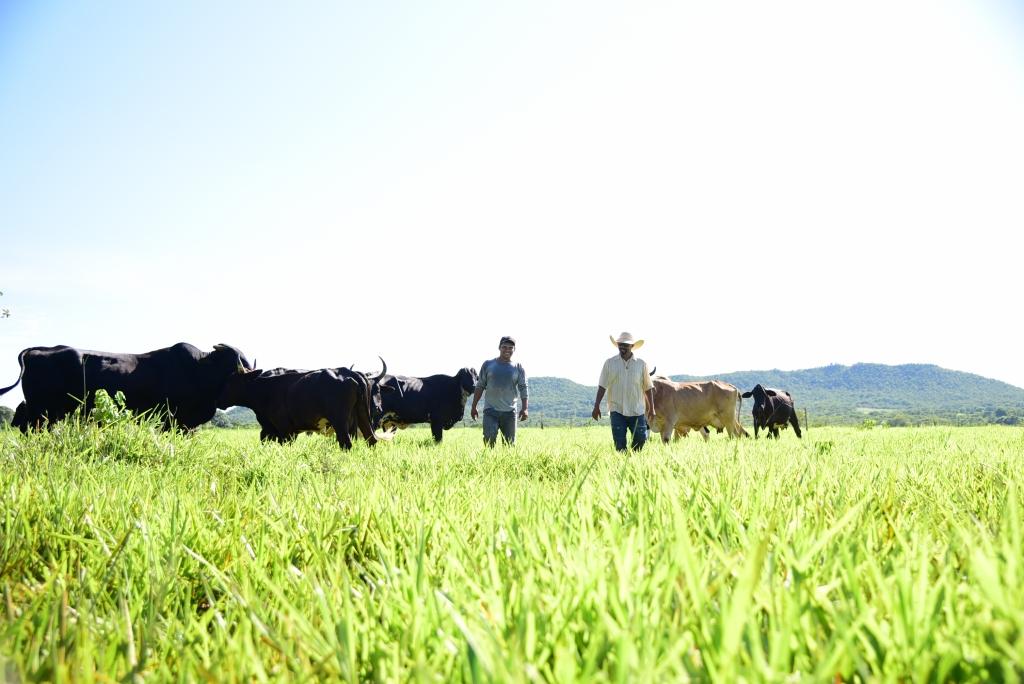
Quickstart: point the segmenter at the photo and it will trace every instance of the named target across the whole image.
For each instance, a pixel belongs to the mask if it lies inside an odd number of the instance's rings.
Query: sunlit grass
[[[678,681],[693,679],[774,681],[1008,679],[1024,675],[1024,544],[1021,529],[1024,430],[1010,428],[812,429],[803,441],[787,431],[779,442],[695,437],[667,446],[653,442],[640,454],[616,454],[608,429],[522,429],[516,448],[483,449],[479,430],[452,430],[438,448],[425,429],[402,431],[392,443],[340,452],[334,439],[307,436],[288,446],[260,445],[255,431],[204,431],[187,438],[124,423],[102,429],[70,423],[31,437],[0,431],[0,670],[21,679],[323,680]]]

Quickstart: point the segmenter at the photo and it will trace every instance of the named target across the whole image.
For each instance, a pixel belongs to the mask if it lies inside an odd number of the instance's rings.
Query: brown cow
[[[691,430],[699,430],[706,441],[708,437],[707,425],[720,430],[725,429],[731,437],[749,436],[739,421],[740,391],[733,385],[719,381],[675,382],[663,376],[654,376],[653,380],[655,393],[654,398],[656,416],[651,422],[651,429],[660,432],[663,442],[668,442],[674,433],[677,438],[684,436]]]

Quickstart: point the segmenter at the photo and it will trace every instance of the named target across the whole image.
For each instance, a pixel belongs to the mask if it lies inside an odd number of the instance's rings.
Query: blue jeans
[[[611,412],[610,417],[613,440],[616,450],[621,451],[626,451],[626,433],[628,428],[632,435],[632,450],[638,451],[642,449],[648,438],[649,430],[645,416],[625,416],[617,412]]]
[[[516,435],[517,415],[515,411],[502,412],[489,408],[485,408],[483,414],[483,431],[484,441],[487,446],[494,446],[500,429],[504,441],[508,444],[514,444]]]

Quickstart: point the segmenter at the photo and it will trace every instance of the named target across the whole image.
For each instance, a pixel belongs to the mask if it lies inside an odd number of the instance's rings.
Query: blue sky
[[[308,3],[286,8],[274,3],[3,3],[0,10],[0,304],[13,314],[0,322],[0,386],[17,377],[16,353],[26,346],[62,344],[107,351],[143,351],[185,340],[204,348],[226,341],[268,367],[374,366],[379,353],[401,374],[450,373],[494,355],[501,334],[519,336],[518,358],[532,375],[560,375],[593,385],[603,359],[615,352],[606,337],[626,329],[649,341],[642,355],[668,373],[704,373],[764,368],[797,369],[833,363],[932,363],[1024,385],[1017,318],[1024,179],[1024,24],[1018,3],[948,0],[937,2],[515,3]]]

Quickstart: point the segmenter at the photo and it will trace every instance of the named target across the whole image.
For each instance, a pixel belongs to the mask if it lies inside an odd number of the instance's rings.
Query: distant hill
[[[912,364],[900,365],[856,364],[852,366],[836,365],[793,371],[768,370],[736,372],[710,376],[672,375],[672,379],[679,381],[715,379],[731,383],[746,392],[757,383],[788,390],[793,396],[802,422],[805,409],[812,424],[852,425],[870,421],[892,425],[941,424],[1024,424],[1024,389],[973,374],[944,369],[934,365]],[[530,399],[531,425],[589,423],[596,388],[558,377],[535,377],[530,379]],[[255,416],[248,409],[234,407],[226,412],[219,411],[212,424],[222,427],[255,425]],[[742,418],[745,424],[750,424],[750,400],[744,400]],[[469,405],[467,401],[466,418],[468,422]]]
[[[949,424],[1024,424],[1024,389],[973,374],[944,369],[934,365],[910,364],[893,366],[878,364],[856,364],[852,366],[835,365],[796,371],[765,370],[728,373],[710,376],[672,375],[673,380],[682,381],[716,379],[731,383],[745,392],[758,383],[788,390],[793,396],[801,418],[805,408],[813,424],[859,424],[867,420],[897,425],[940,423]],[[553,421],[589,419],[596,387],[581,385],[561,378],[531,377],[531,415]],[[749,423],[749,400],[744,400],[743,421]]]
[[[207,425],[209,426],[225,428],[246,427],[252,427],[258,425],[254,411],[247,408],[238,406],[234,406],[224,411],[218,409],[214,417]]]

